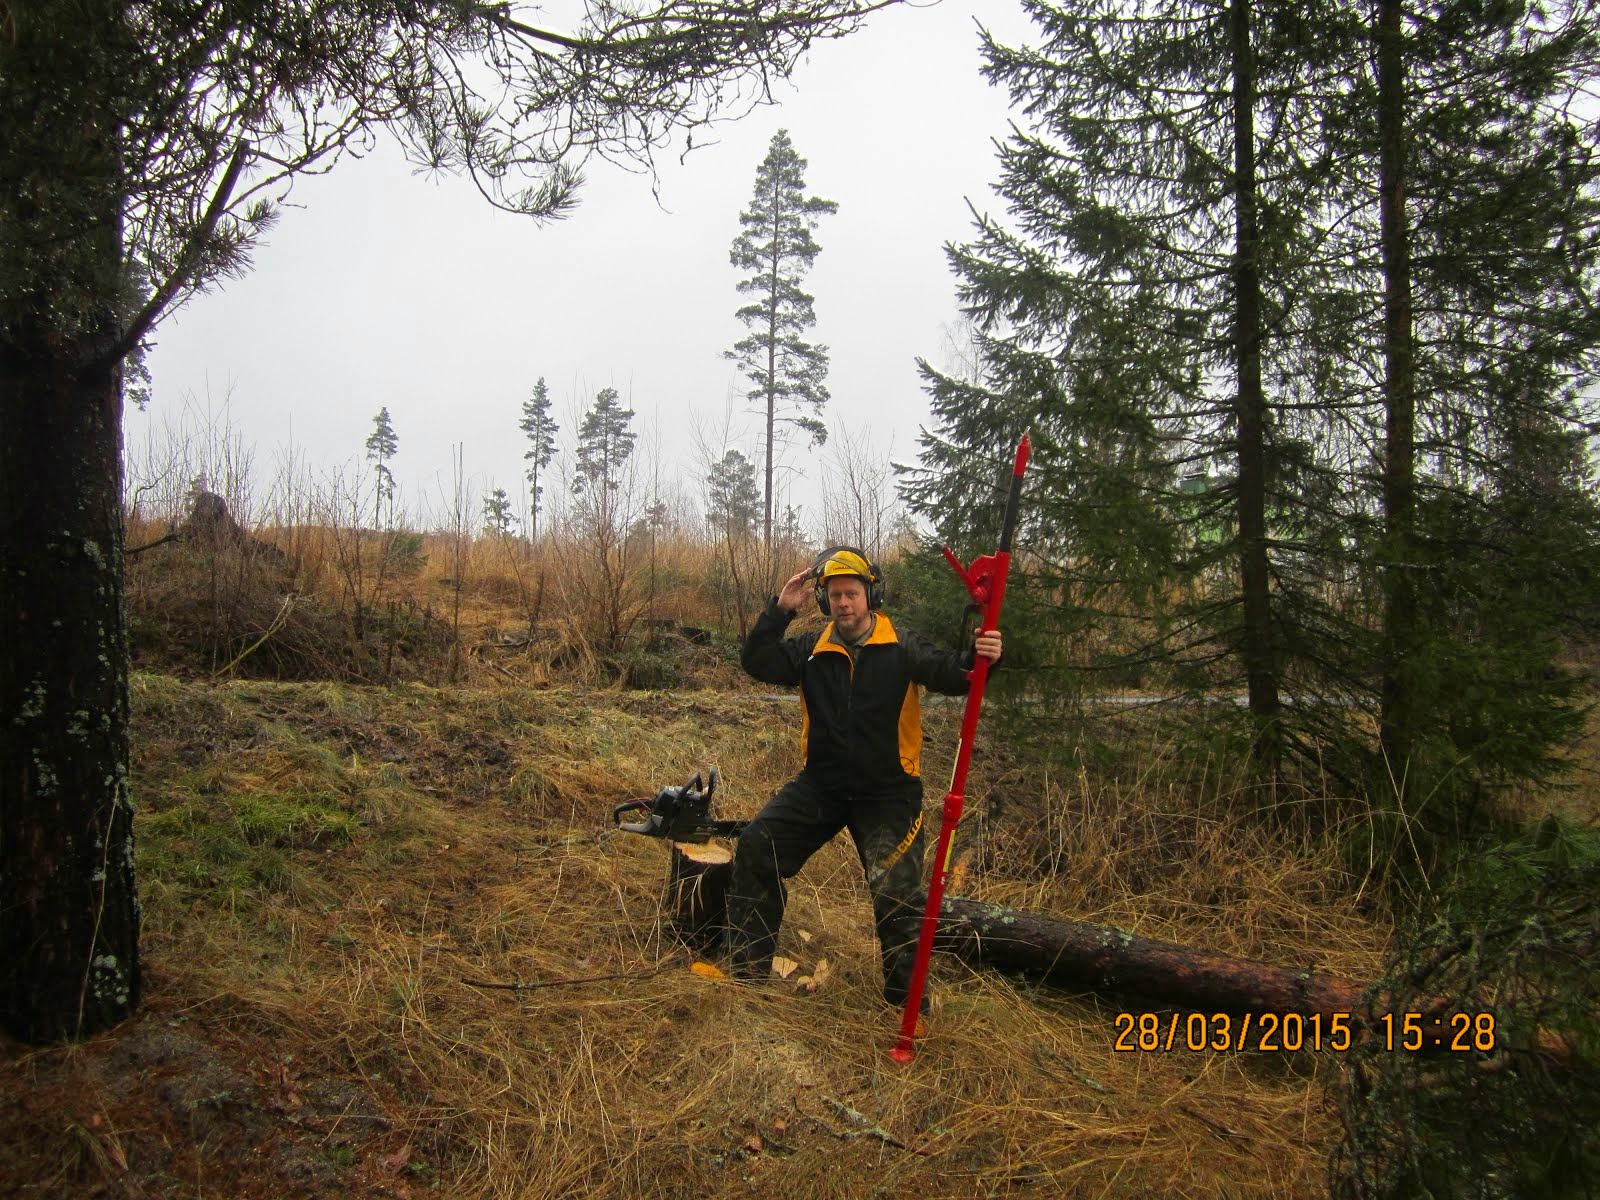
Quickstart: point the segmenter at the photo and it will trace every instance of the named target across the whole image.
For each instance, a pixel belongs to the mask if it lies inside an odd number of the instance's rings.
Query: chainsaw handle
[[[653,825],[649,818],[641,822],[626,823],[622,821],[623,814],[632,811],[649,811],[653,803],[651,799],[640,798],[625,802],[615,807],[612,812],[613,824],[623,831],[649,835]]]

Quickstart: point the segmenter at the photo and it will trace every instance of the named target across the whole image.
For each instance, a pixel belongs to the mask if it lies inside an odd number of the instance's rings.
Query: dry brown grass
[[[80,1049],[6,1053],[0,1079],[18,1138],[0,1164],[31,1195],[382,1195],[490,1197],[944,1196],[1295,1197],[1320,1195],[1335,1127],[1325,1087],[1341,1069],[1337,1055],[1120,1054],[1113,1049],[1116,997],[1067,997],[941,961],[930,1031],[909,1068],[889,1061],[898,1015],[882,1008],[869,909],[852,851],[837,839],[794,882],[783,953],[833,970],[820,993],[713,983],[694,975],[658,912],[666,858],[659,844],[610,830],[610,806],[716,763],[724,772],[723,814],[748,816],[795,766],[795,709],[759,696],[235,683],[210,687],[143,675],[135,683],[135,759],[150,996],[142,1018]],[[1014,798],[991,827],[968,893],[1217,949],[1360,975],[1376,964],[1386,936],[1344,901],[1338,868],[1255,820],[1176,795],[1128,796],[1079,780],[1000,779],[980,752],[970,792],[976,812],[1003,782]],[[930,710],[929,811],[935,814],[958,714],[953,706]],[[559,984],[520,992],[478,989],[467,980]],[[1025,858],[1050,845],[1062,848],[1051,870]],[[558,981],[616,974],[622,979],[560,986]]]
[[[302,523],[258,527],[239,542],[161,541],[173,526],[165,519],[129,516],[128,547],[148,547],[130,558],[127,579],[135,666],[183,675],[294,679],[331,678],[366,684],[418,679],[434,683],[613,684],[650,687],[662,675],[676,683],[727,688],[738,684],[713,587],[713,547],[685,537],[660,538],[653,554],[637,549],[623,591],[625,645],[613,646],[598,639],[594,594],[573,574],[585,561],[569,534],[545,536],[537,547],[515,538],[352,529],[349,525]],[[676,632],[681,626],[720,631],[717,648],[691,642]]]

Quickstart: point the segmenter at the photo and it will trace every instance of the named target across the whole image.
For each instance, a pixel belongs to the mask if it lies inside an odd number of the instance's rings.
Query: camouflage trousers
[[[921,878],[924,848],[920,780],[912,779],[894,792],[854,793],[803,772],[782,786],[739,837],[729,888],[727,950],[736,976],[765,979],[770,971],[787,895],[784,881],[794,876],[811,856],[842,829],[849,829],[869,886],[883,962],[885,1000],[894,1005],[905,1003],[922,919]]]

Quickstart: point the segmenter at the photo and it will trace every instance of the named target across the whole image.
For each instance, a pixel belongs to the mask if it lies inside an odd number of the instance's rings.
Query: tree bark
[[[120,507],[120,390],[115,379],[42,379],[41,363],[0,338],[0,474],[0,622],[9,630],[0,659],[0,1024],[26,1042],[89,1035],[130,1015],[139,1001],[138,907],[134,880],[132,808],[128,784],[127,647],[123,600],[123,536]]]
[[[778,270],[781,258],[780,202],[781,192],[775,175],[771,201],[773,213],[773,251],[769,281],[769,306],[767,340],[767,367],[765,385],[765,450],[763,544],[766,576],[770,585],[777,585],[777,572],[772,540],[775,437],[777,310]]]
[[[1237,372],[1235,403],[1238,535],[1243,624],[1241,655],[1247,677],[1248,703],[1254,729],[1253,758],[1267,780],[1277,778],[1281,737],[1277,663],[1271,617],[1271,579],[1267,552],[1266,509],[1266,412],[1262,375],[1262,333],[1258,191],[1253,118],[1257,98],[1251,24],[1251,0],[1231,0],[1230,21],[1233,84],[1234,192],[1235,196],[1234,307],[1233,350]]]
[[[132,1014],[140,999],[139,912],[134,882],[132,808],[128,785],[128,660],[123,595],[124,546],[121,507],[121,375],[113,356],[119,330],[116,303],[122,292],[121,207],[113,97],[121,7],[109,2],[70,15],[21,10],[0,73],[0,134],[12,143],[0,158],[0,256],[0,744],[0,1026],[24,1041],[46,1041],[95,1033]]]
[[[1400,807],[1404,809],[1417,723],[1416,667],[1419,635],[1415,584],[1412,573],[1416,539],[1415,466],[1416,389],[1409,229],[1406,210],[1405,37],[1402,0],[1379,0],[1374,31],[1378,110],[1380,242],[1383,282],[1385,432],[1382,487],[1385,561],[1382,570],[1384,598],[1384,660],[1381,684],[1380,744]]]
[[[695,844],[673,842],[664,905],[671,926],[688,946],[697,953],[713,951],[720,945],[726,925],[727,888],[731,875],[732,851],[716,843]]]
[[[1307,969],[1297,970],[1141,937],[1126,932],[959,898],[945,899],[935,946],[972,964],[1035,977],[1058,988],[1137,997],[1198,1011],[1240,1014],[1249,1012],[1354,1013],[1360,1011],[1363,984]]]

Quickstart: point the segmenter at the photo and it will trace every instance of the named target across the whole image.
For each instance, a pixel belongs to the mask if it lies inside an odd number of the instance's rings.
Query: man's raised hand
[[[798,572],[785,583],[777,597],[778,608],[791,614],[797,612],[801,608],[812,591],[810,584],[812,573],[811,567],[807,567]]]

